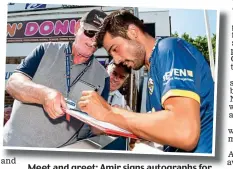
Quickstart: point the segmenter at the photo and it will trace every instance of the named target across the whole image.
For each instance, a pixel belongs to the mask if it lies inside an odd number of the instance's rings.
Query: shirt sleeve
[[[188,97],[193,99],[200,103],[200,75],[199,68],[195,57],[195,53],[191,52],[190,47],[195,48],[189,44],[185,41],[179,38],[168,38],[161,41],[158,45],[158,61],[160,68],[159,72],[160,75],[159,80],[163,82],[160,84],[161,98],[161,102],[163,106],[164,101],[170,97],[175,96]]]
[[[102,97],[107,101],[108,101],[108,99],[110,88],[110,79],[111,78],[107,77],[105,79],[105,85],[103,90],[101,94]]]
[[[41,60],[43,56],[45,51],[44,46],[43,44],[42,44],[38,46],[25,58],[16,69],[15,72],[18,72],[22,73],[27,76],[31,79],[32,79],[35,74],[35,72],[36,72]]]

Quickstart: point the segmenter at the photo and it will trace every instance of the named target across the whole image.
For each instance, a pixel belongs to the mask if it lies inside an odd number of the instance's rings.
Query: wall
[[[139,18],[142,19],[143,19],[144,23],[155,23],[155,35],[158,36],[170,36],[170,24],[169,15],[169,11],[151,11],[147,12],[140,12],[139,14]]]

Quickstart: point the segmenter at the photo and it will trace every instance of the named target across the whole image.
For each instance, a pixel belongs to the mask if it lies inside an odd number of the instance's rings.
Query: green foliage
[[[199,49],[199,50],[204,56],[209,63],[209,59],[208,44],[207,37],[205,36],[198,36],[194,38],[190,37],[189,34],[185,33],[179,36],[179,35],[176,31],[175,33],[171,35],[174,37],[178,37],[182,38],[192,44]],[[216,47],[216,34],[213,34],[211,38],[212,45],[214,57],[214,61],[215,59]]]

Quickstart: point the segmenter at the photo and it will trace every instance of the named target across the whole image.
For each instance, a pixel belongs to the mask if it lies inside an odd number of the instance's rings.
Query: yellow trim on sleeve
[[[171,89],[173,90],[170,90],[163,96],[161,100],[162,104],[162,107],[164,102],[167,98],[174,96],[180,96],[191,98],[195,100],[200,103],[200,96],[194,92],[185,90]]]

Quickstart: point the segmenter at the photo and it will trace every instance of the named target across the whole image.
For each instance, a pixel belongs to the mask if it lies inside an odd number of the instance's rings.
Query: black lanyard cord
[[[114,98],[114,95],[115,94],[111,95],[111,97],[109,101],[109,103],[111,106]]]
[[[71,48],[69,44],[68,47],[65,48],[66,60],[66,78],[67,92],[66,93],[68,98],[68,95],[70,91],[70,58],[72,51],[71,53]]]
[[[91,60],[81,73],[78,75],[72,83],[73,84],[70,84],[71,74],[70,76],[70,71],[71,55],[72,53],[71,46],[69,43],[65,50],[66,58],[66,80],[67,90],[67,94],[66,92],[67,98],[68,98],[70,90],[70,89],[76,82],[80,80],[80,79],[88,69],[91,66],[93,59],[92,57]],[[70,139],[69,139],[64,143],[61,145],[56,148],[59,148],[64,147],[64,146],[69,144],[71,141],[75,139],[75,137],[77,137],[84,124],[82,121],[82,124],[80,128],[72,135]]]
[[[67,97],[67,99],[70,91],[70,89],[71,87],[80,80],[80,79],[88,69],[91,66],[93,59],[92,57],[91,59],[87,65],[82,71],[74,80],[71,85],[70,82],[71,77],[70,72],[70,68],[71,56],[72,50],[71,52],[71,47],[72,46],[68,45],[65,50],[66,56],[66,78],[67,94],[66,92]]]
[[[77,82],[80,80],[80,79],[88,69],[91,65],[92,61],[92,59],[88,64],[83,70],[74,80],[70,86],[71,87]]]
[[[74,140],[74,139],[76,140],[75,141],[75,142],[80,140],[82,139],[76,139],[74,138],[78,136],[78,135],[82,128],[83,128],[84,124],[82,121],[82,124],[78,131],[75,132],[71,137],[71,138],[66,141],[66,142],[56,148],[60,148],[65,146],[69,144],[70,143],[71,145],[71,141]]]

